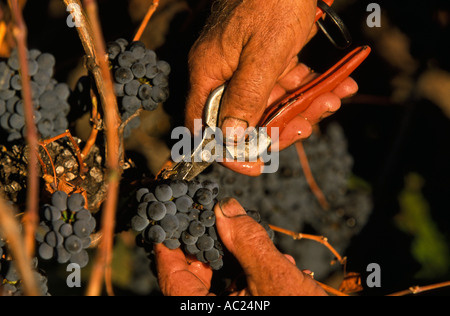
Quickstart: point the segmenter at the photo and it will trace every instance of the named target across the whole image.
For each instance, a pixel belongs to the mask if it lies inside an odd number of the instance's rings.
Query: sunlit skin
[[[227,128],[245,128],[257,126],[265,109],[290,92],[310,81],[318,75],[298,60],[298,53],[317,31],[314,22],[317,1],[306,0],[298,1],[264,1],[252,0],[244,2],[233,0],[226,3],[220,12],[212,15],[211,27],[207,28],[192,47],[189,59],[191,89],[187,101],[185,125],[194,133],[194,119],[202,119],[204,106],[211,91],[227,82],[227,88],[224,94],[219,119],[219,125],[226,136]],[[308,138],[312,131],[312,126],[336,112],[341,107],[341,100],[356,93],[359,87],[352,78],[347,78],[331,92],[321,95],[302,113],[291,121],[280,136],[279,143],[279,151],[298,141]],[[224,162],[225,166],[239,173],[255,176],[261,174],[262,163],[259,161],[254,163]],[[235,136],[231,141],[239,141]]]
[[[230,295],[259,295],[272,296],[281,295],[285,296],[326,295],[323,290],[310,276],[310,271],[302,271],[298,269],[292,257],[281,253],[277,250],[264,228],[250,217],[246,213],[242,206],[235,199],[227,199],[215,205],[216,227],[223,244],[238,261],[247,277],[247,287]],[[216,295],[210,292],[211,280],[213,271],[206,265],[194,259],[186,257],[181,249],[170,250],[161,243],[155,246],[158,278],[162,293],[168,296],[197,296]]]
[[[194,119],[202,119],[205,105],[210,93],[222,84],[228,84],[223,96],[218,123],[228,142],[241,142],[244,135],[228,135],[227,129],[243,130],[257,126],[266,108],[290,92],[312,80],[317,74],[299,61],[297,55],[317,31],[314,22],[317,4],[315,0],[280,1],[275,0],[229,0],[217,2],[207,26],[192,48],[189,57],[190,82],[191,87],[187,100],[185,124],[194,134]],[[310,276],[295,265],[292,258],[278,251],[262,226],[246,215],[245,211],[236,200],[226,199],[215,206],[216,226],[223,244],[238,260],[247,278],[247,288],[232,295],[326,295],[324,291]],[[180,249],[170,250],[161,244],[155,246],[159,284],[164,295],[215,295],[210,292],[212,270],[201,262],[186,257]],[[348,77],[332,91],[319,96],[301,113],[291,121],[280,136],[278,149],[282,150],[294,143],[310,136],[314,125],[335,112],[341,107],[341,99],[357,93],[357,83]],[[225,166],[239,173],[255,176],[260,175],[262,163],[258,161],[253,163],[227,162]]]

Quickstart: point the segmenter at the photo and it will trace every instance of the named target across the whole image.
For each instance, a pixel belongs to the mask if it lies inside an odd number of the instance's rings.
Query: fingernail
[[[222,212],[225,217],[231,218],[248,214],[246,212],[242,207],[235,199],[231,198],[226,198],[224,199],[219,201],[219,206]]]
[[[233,144],[238,143],[243,141],[245,136],[246,130],[248,128],[248,124],[246,121],[236,118],[232,117],[228,117],[224,119],[221,127],[224,138],[224,142],[227,144]]]

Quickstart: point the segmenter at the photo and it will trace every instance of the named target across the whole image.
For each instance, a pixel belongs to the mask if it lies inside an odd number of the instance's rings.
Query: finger
[[[333,114],[340,108],[341,104],[341,100],[335,93],[329,92],[321,95],[315,99],[313,101],[311,104],[301,115],[309,121],[313,125],[317,123],[321,120]]]
[[[231,76],[233,72],[218,49],[214,42],[204,41],[198,40],[193,46],[189,54],[189,65],[190,87],[186,102],[185,119],[185,126],[192,132],[196,134],[201,131],[194,131],[194,119],[204,119],[204,107],[209,96],[212,91],[227,81]],[[238,59],[238,56],[228,57],[231,59]]]
[[[221,164],[225,167],[235,172],[249,176],[254,177],[261,175],[264,169],[264,162],[259,159],[255,162],[239,162],[235,161],[231,162],[222,162]]]
[[[311,69],[304,64],[300,63],[287,74],[282,78],[278,81],[278,83],[285,91],[289,92],[298,89],[298,88],[306,83],[306,79],[311,73]]]
[[[306,278],[304,274],[281,253],[276,248],[263,227],[247,215],[245,211],[239,203],[233,199],[221,200],[215,207],[216,223],[218,232],[224,245],[236,258],[239,262],[247,276],[247,280],[249,292],[253,295],[321,295],[325,294],[323,290],[314,282],[310,278]]]
[[[301,115],[298,115],[286,125],[286,126],[279,138],[279,142],[278,146],[280,151],[285,149],[294,143],[303,140],[307,138],[311,135],[312,131],[312,126],[310,121],[306,119]]]
[[[286,97],[286,94],[293,91],[297,89],[304,84],[305,79],[311,72],[310,68],[303,64],[296,64],[295,67],[290,68],[289,71],[281,76],[278,81],[274,88],[273,88],[268,101],[268,105],[271,105],[277,101],[281,101],[282,98]]]
[[[291,49],[287,48],[284,50],[279,47],[274,47],[266,43],[264,48],[261,43],[265,43],[268,41],[256,40],[249,42],[242,52],[238,67],[231,78],[223,95],[219,120],[219,125],[222,129],[227,143],[239,142],[243,140],[245,130],[249,127],[256,127],[267,105],[269,98],[278,78],[288,66],[295,54],[290,58]],[[284,55],[280,55],[281,50]],[[260,53],[264,50],[264,54]]]
[[[210,283],[209,281],[213,272],[200,262],[188,263],[184,254],[181,249],[170,250],[162,244],[158,244],[154,246],[156,258],[156,267],[158,275],[158,281],[163,295],[170,296],[183,296],[190,295],[201,296],[208,295],[209,291]]]
[[[351,77],[347,77],[349,78],[344,79],[332,92],[340,98],[343,99],[351,96],[357,93],[358,89],[358,85],[355,80],[354,81]]]

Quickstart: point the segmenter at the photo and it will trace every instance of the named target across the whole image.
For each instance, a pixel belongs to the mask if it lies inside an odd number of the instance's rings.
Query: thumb
[[[230,198],[221,201],[215,206],[216,220],[216,224],[218,232],[224,245],[236,258],[242,267],[247,278],[248,289],[251,295],[263,295],[267,296],[282,295],[322,295],[326,293],[310,278],[303,273],[285,256],[277,250],[264,228],[249,216],[243,208],[236,200]]]
[[[240,57],[239,65],[228,83],[223,96],[220,110],[219,125],[225,138],[225,143],[237,143],[242,141],[245,136],[245,130],[249,127],[256,127],[260,120],[267,106],[269,98],[278,78],[281,74],[292,57],[275,55],[276,54],[255,54],[256,48],[252,47],[251,41],[244,49]]]

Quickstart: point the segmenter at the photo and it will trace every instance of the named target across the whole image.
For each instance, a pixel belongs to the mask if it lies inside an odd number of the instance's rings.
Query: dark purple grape
[[[114,78],[118,84],[125,84],[133,80],[133,74],[130,68],[122,67],[118,68],[117,68],[114,73]]]

